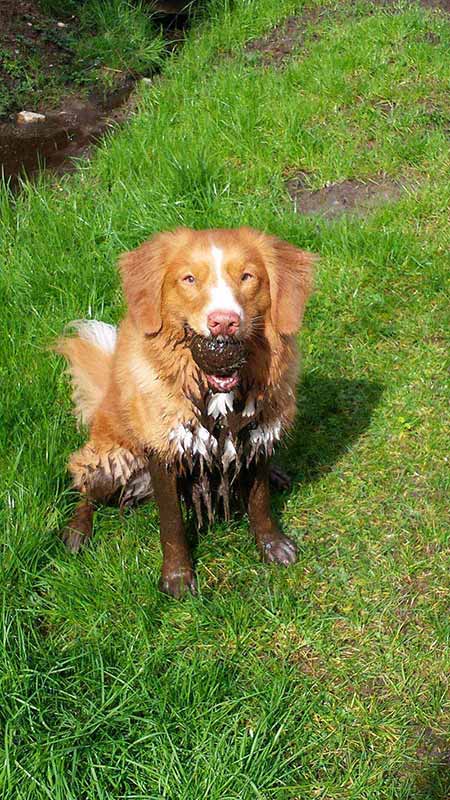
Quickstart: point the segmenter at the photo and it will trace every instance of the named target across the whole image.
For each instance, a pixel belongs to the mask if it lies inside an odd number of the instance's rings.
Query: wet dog
[[[89,442],[70,458],[69,470],[82,499],[63,537],[69,549],[76,552],[91,535],[95,504],[115,500],[124,507],[154,497],[159,509],[163,559],[161,589],[176,597],[195,588],[195,578],[183,524],[182,503],[194,509],[199,526],[218,512],[228,518],[232,499],[243,499],[262,560],[288,565],[296,561],[296,545],[280,531],[270,513],[269,460],[277,443],[292,425],[296,409],[295,391],[298,361],[296,339],[311,286],[313,256],[281,240],[249,228],[195,231],[186,228],[159,234],[119,259],[128,312],[119,328],[95,320],[72,323],[77,334],[60,340],[56,349],[69,360],[76,414],[89,430]]]

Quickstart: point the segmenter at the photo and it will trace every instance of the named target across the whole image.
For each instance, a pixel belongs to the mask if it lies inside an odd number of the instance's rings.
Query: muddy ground
[[[32,174],[42,165],[60,171],[73,168],[73,158],[88,155],[90,146],[106,132],[126,118],[133,105],[131,95],[135,82],[142,76],[123,74],[116,79],[113,88],[107,90],[103,87],[83,86],[83,76],[75,59],[73,43],[79,21],[75,15],[57,16],[44,12],[38,0],[0,0],[0,162],[4,175],[15,182],[20,174]],[[165,33],[168,54],[182,40],[188,20],[189,5],[179,0],[158,3],[160,12],[158,19]],[[42,113],[46,120],[21,125],[17,123],[17,113],[23,110]],[[152,14],[155,7],[149,4]]]
[[[286,184],[295,212],[310,216],[321,216],[327,219],[333,219],[348,213],[363,216],[379,206],[399,199],[404,193],[411,192],[418,188],[416,183],[409,180],[395,180],[381,175],[365,182],[359,179],[349,179],[329,185],[317,190],[307,188],[305,176],[301,173],[290,180]]]
[[[0,102],[0,146],[0,162],[5,176],[15,180],[23,171],[30,175],[42,165],[61,171],[72,168],[74,157],[87,154],[91,145],[105,132],[126,118],[132,106],[131,93],[137,76],[124,75],[112,91],[82,91],[73,64],[72,38],[78,23],[76,16],[57,17],[43,12],[38,0],[0,0]],[[393,199],[402,191],[398,185],[388,185],[382,177],[378,183],[363,185],[357,181],[346,181],[333,187],[326,187],[318,192],[307,192],[300,175],[290,181],[287,188],[298,211],[336,216],[347,210],[372,207],[377,202],[376,198]],[[325,16],[334,13],[333,9],[317,7],[297,16],[291,16],[267,35],[248,44],[245,52],[260,60],[261,66],[274,65],[281,68],[287,59],[302,47],[305,30]],[[159,0],[160,21],[164,26],[169,50],[181,41],[195,0]],[[56,73],[64,88],[63,95],[56,93],[53,102],[48,93],[41,95],[30,86],[27,96],[26,82],[18,65],[29,59],[32,53],[41,80],[50,86]],[[23,109],[44,113],[46,121],[22,125],[16,123],[17,112]],[[450,0],[421,0],[423,6],[450,13]],[[367,6],[392,5],[388,0],[375,0]]]

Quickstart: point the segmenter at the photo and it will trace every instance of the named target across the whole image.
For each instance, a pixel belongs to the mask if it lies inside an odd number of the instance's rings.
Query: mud
[[[316,8],[305,12],[299,16],[291,16],[265,36],[254,40],[248,43],[245,49],[246,54],[259,54],[260,62],[263,66],[282,66],[294,52],[300,49],[304,41],[306,30],[310,24],[318,23],[323,16],[330,13],[329,9]]]
[[[424,7],[432,9],[436,9],[441,10],[449,14],[450,14],[450,0],[420,0],[420,4]]]
[[[317,190],[312,190],[306,187],[307,176],[301,173],[287,182],[286,187],[293,204],[295,212],[309,216],[320,216],[331,219],[350,213],[360,216],[365,216],[376,208],[390,202],[398,200],[405,192],[414,190],[418,186],[411,180],[392,179],[382,176],[377,176],[373,180],[365,182],[358,179],[351,179],[329,185]]]
[[[46,121],[21,125],[6,123],[0,124],[0,161],[5,177],[15,179],[24,174],[31,175],[42,167],[49,168],[57,172],[68,171],[73,167],[75,158],[88,155],[90,145],[99,140],[103,134],[125,119],[130,110],[129,102],[134,83],[131,78],[120,88],[103,100],[93,95],[87,100],[69,99],[61,111],[46,112]]]
[[[49,110],[39,95],[30,103],[25,103],[26,110],[39,112],[45,115],[45,121],[18,125],[15,114],[23,107],[12,107],[0,120],[0,168],[13,187],[18,186],[18,177],[26,175],[31,176],[43,167],[58,173],[72,171],[77,158],[89,156],[92,147],[106,133],[128,117],[133,107],[132,90],[138,78],[124,75],[119,86],[106,95],[92,93],[87,99],[76,95],[69,79],[65,100],[61,100],[58,108]],[[0,18],[3,28],[0,35],[0,48],[6,48],[5,52],[16,54],[19,61],[25,53],[34,52],[39,59],[40,68],[50,77],[55,70],[65,71],[69,66],[72,58],[65,32],[78,23],[73,16],[59,29],[56,17],[45,15],[35,0],[0,0]],[[168,1],[151,4],[152,14],[156,11],[165,36],[167,51],[172,51],[182,42],[189,22],[189,11],[194,2]],[[0,61],[0,79],[7,88],[13,90],[16,79],[7,71],[3,70]]]

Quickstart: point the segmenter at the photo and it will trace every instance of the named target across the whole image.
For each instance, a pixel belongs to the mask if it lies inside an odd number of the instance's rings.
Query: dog
[[[293,424],[296,410],[295,390],[298,371],[296,339],[312,284],[313,255],[277,238],[247,227],[193,231],[187,227],[161,233],[120,257],[119,263],[128,311],[119,328],[96,320],[72,322],[77,334],[60,339],[54,348],[68,360],[76,416],[89,430],[89,441],[69,459],[69,468],[75,488],[83,495],[73,518],[61,537],[73,553],[92,536],[94,510],[98,503],[116,501],[123,507],[154,498],[159,509],[163,561],[160,588],[173,597],[196,591],[194,571],[183,524],[182,503],[195,511],[198,525],[212,521],[217,510],[228,519],[231,501],[242,499],[262,560],[288,566],[298,559],[295,543],[281,532],[270,514],[269,462],[276,445]]]

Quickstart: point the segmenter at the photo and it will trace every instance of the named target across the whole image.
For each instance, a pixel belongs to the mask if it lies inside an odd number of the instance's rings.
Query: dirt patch
[[[307,27],[312,24],[318,23],[322,17],[331,13],[331,9],[317,8],[305,12],[300,16],[290,16],[265,36],[248,43],[245,48],[246,54],[258,54],[260,58],[260,63],[265,66],[281,66],[292,54],[300,48],[304,41]]]
[[[329,185],[317,190],[312,190],[306,187],[307,175],[301,173],[287,181],[286,188],[293,203],[295,212],[309,216],[322,216],[328,219],[337,218],[345,214],[351,213],[360,216],[365,216],[374,209],[387,203],[398,200],[405,192],[414,190],[418,185],[409,180],[393,179],[382,176],[375,176],[372,180],[365,182],[358,179],[351,179]]]
[[[14,179],[20,174],[32,174],[42,165],[60,170],[64,162],[70,170],[73,158],[87,153],[88,145],[97,139],[108,129],[126,116],[126,105],[117,110],[128,100],[134,81],[124,74],[112,90],[90,94],[78,84],[78,76],[73,65],[74,58],[73,43],[78,21],[75,15],[61,19],[44,13],[37,0],[0,0],[0,17],[2,24],[0,31],[0,163],[5,177]],[[16,114],[22,109],[45,114],[45,121],[20,125],[16,124]],[[61,94],[67,98],[61,101]]]
[[[305,642],[297,628],[292,622],[286,625],[281,624],[273,634],[270,644],[270,654],[275,653],[281,658],[285,659],[306,675],[313,677],[325,677],[327,673],[321,657],[310,645]]]
[[[385,701],[386,700],[393,701],[393,695],[385,677],[380,675],[372,678],[368,680],[359,687],[358,693],[363,699],[370,698],[374,698]]]
[[[421,729],[417,727],[415,735],[419,742],[416,752],[419,759],[428,761],[432,760],[450,767],[450,739],[438,734],[430,728]]]
[[[45,15],[35,0],[0,0],[0,117],[4,108],[11,113],[18,111],[21,100],[45,83],[51,84],[56,76],[69,76],[73,53],[71,47],[72,32],[77,29],[78,21],[74,16],[63,22],[52,16]],[[35,111],[39,111],[39,95],[34,97]]]
[[[450,0],[420,0],[420,4],[425,8],[438,9],[450,14]]]
[[[6,178],[17,184],[17,176],[36,172],[41,166],[61,172],[73,169],[73,158],[88,155],[92,144],[106,132],[126,118],[134,104],[131,94],[134,86],[141,76],[140,71],[111,69],[96,60],[82,59],[77,54],[80,20],[67,12],[62,18],[45,13],[38,0],[0,0],[0,150],[0,166]],[[182,43],[189,20],[187,12],[194,1],[182,3],[185,13],[181,13],[181,3],[175,2],[149,4],[149,14],[159,10],[157,26],[163,31],[165,49],[167,53]],[[19,125],[17,121],[17,111],[40,112],[46,117],[44,121]],[[104,82],[95,77],[93,70],[98,70],[106,76]],[[82,36],[92,38],[94,32],[87,29],[85,23]],[[155,76],[160,67],[153,64],[151,74]],[[66,4],[61,4],[62,15]]]

